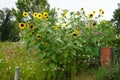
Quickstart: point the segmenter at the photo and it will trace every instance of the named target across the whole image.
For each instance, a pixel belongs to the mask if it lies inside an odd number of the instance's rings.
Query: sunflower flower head
[[[66,18],[67,12],[65,10],[62,15],[62,18]]]
[[[102,11],[101,14],[104,14],[104,11]]]
[[[40,34],[37,34],[36,37],[38,39],[40,39],[41,35],[40,37]]]
[[[99,13],[102,14],[104,14],[104,10],[103,9],[99,9]]]
[[[59,28],[59,26],[57,24],[54,28],[53,26],[54,30],[58,30]]]
[[[43,16],[46,20],[48,20],[48,16],[49,17],[47,12],[45,12],[44,11]]]
[[[73,31],[72,34],[74,36],[78,36],[78,32],[77,31]]]
[[[34,30],[34,24],[32,23],[30,23],[29,26],[30,29]]]
[[[35,18],[37,18],[37,14],[39,13],[35,12],[33,14],[34,19]]]
[[[82,11],[84,11],[84,8],[79,9]]]
[[[88,15],[89,18],[93,18],[94,14],[91,13],[89,14]]]
[[[68,24],[65,24],[65,27],[68,27]]]
[[[42,18],[42,14],[40,13],[38,13],[37,16],[38,19],[41,19]]]
[[[103,11],[102,9],[99,9],[99,13]]]
[[[23,17],[28,17],[28,12],[23,12]]]
[[[96,20],[95,22],[94,20],[92,23],[93,26],[96,26],[97,24]]]
[[[18,25],[21,30],[22,28],[22,30],[26,28],[26,24],[24,23],[19,23]]]
[[[26,28],[26,24],[24,23],[19,23],[18,25],[20,29],[25,29]]]

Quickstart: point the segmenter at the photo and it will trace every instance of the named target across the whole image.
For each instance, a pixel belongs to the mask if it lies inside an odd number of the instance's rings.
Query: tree
[[[17,33],[18,30],[16,28],[14,23],[15,23],[13,19],[14,18],[12,12],[13,11],[7,8],[2,9],[4,10],[0,10],[0,40],[3,41],[14,41],[18,40],[18,31]],[[14,34],[15,33],[17,34]]]
[[[120,3],[118,3],[118,8],[116,9],[115,10],[113,14],[113,19],[111,20],[116,26],[117,24],[117,30],[116,30],[119,35],[120,33]]]
[[[116,36],[118,36],[114,39],[113,39],[112,43],[114,47],[120,48],[120,3],[118,3],[118,8],[116,9],[115,10],[113,14],[113,19],[110,21],[112,21],[114,26],[116,26],[116,34],[117,32]]]

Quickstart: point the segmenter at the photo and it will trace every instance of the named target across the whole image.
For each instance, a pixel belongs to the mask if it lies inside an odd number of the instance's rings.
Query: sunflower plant
[[[103,16],[104,12],[101,8],[98,12],[100,14],[96,16],[95,15],[96,12],[94,11],[88,14],[87,15],[83,7],[80,10],[75,12],[71,12],[67,10],[62,10],[58,9],[59,13],[61,10],[61,13],[57,20],[55,20],[55,24],[54,24],[49,20],[52,20],[52,17],[50,17],[49,12],[42,12],[44,13],[34,12],[33,15],[33,20],[29,20],[29,14],[26,12],[23,13],[23,18],[24,16],[25,20],[26,21],[19,23],[19,28],[21,29],[21,33],[22,41],[23,39],[26,43],[30,53],[32,53],[31,49],[33,48],[37,48],[38,55],[40,58],[42,63],[45,63],[47,67],[43,70],[47,72],[46,75],[46,79],[57,80],[69,80],[73,78],[72,75],[73,75],[86,68],[91,65],[91,59],[95,58],[93,57],[98,57],[98,47],[102,45],[107,45],[107,38],[109,37],[113,38],[113,35],[114,31],[110,24],[105,22],[101,22],[100,19]]]

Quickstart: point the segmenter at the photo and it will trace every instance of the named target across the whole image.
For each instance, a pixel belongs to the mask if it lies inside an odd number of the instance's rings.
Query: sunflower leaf
[[[63,43],[65,43],[60,39],[62,38],[56,38],[57,41]]]

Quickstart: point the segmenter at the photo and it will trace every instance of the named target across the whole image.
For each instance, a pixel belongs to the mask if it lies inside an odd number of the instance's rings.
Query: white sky
[[[120,0],[48,0],[48,1],[50,4],[51,8],[56,7],[56,8],[67,9],[71,11],[76,11],[80,9],[82,6],[84,8],[86,12],[89,12],[87,13],[94,11],[92,10],[99,11],[97,10],[101,8],[105,11],[104,18],[105,19],[111,19],[113,14],[113,12],[117,7],[118,9],[117,3],[120,3]],[[7,7],[10,8],[15,7],[15,1],[18,1],[16,0],[0,0],[0,9],[5,8],[3,7]]]

